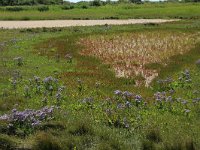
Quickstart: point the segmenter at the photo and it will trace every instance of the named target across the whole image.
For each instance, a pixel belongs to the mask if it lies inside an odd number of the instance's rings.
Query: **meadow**
[[[0,30],[0,149],[5,150],[19,149],[42,150],[92,149],[105,150],[140,150],[200,150],[200,134],[199,130],[200,120],[200,50],[200,43],[199,39],[200,29],[200,20],[183,20],[178,22],[162,24],[147,24],[137,25],[80,27],[9,30]],[[156,76],[145,87],[145,72],[151,74],[152,70],[156,72]],[[118,76],[116,69],[124,71],[124,75]],[[128,73],[135,70],[140,73]]]
[[[200,8],[199,10],[200,4],[198,3],[152,3],[136,4],[130,3],[120,4],[108,4],[97,7],[98,6],[91,6],[90,3],[83,3],[73,4],[42,6],[4,6],[0,7],[0,20],[42,20],[71,19],[118,19],[149,18],[162,18],[167,19],[171,18],[188,19],[196,19],[200,18]]]

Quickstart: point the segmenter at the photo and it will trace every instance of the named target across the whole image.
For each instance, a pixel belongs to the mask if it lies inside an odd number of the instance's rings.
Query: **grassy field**
[[[178,22],[156,25],[156,24],[111,26],[77,27],[45,29],[1,30],[0,35],[0,143],[0,149],[33,149],[40,150],[93,149],[134,150],[145,150],[149,149],[156,150],[200,150],[200,134],[199,130],[200,120],[199,103],[200,89],[200,65],[199,61],[200,55],[199,49],[200,45],[199,37],[200,25],[200,20],[186,20]],[[142,63],[144,70],[156,70],[158,76],[146,88],[144,82],[144,76],[132,74],[125,77],[116,77],[115,67],[125,70],[136,67],[143,62],[135,56],[140,48],[138,55],[143,58],[144,52],[149,55],[143,59],[146,63]],[[126,50],[134,59],[134,63],[128,56]],[[126,63],[131,64],[127,69]],[[137,81],[142,84],[136,85]],[[137,39],[137,45],[134,44]],[[106,48],[108,52],[104,53]]]
[[[75,5],[72,10],[67,6],[46,6],[50,9],[46,11],[41,11],[41,6],[24,6],[0,7],[0,20],[40,20],[44,19],[48,20],[61,19],[118,19],[139,18],[170,18],[191,19],[200,18],[200,8],[199,10],[200,4],[198,3],[159,3],[151,4],[153,3],[137,4],[139,5],[133,4],[120,4],[108,5],[97,7],[85,5],[83,2],[83,4]],[[19,11],[13,11],[17,9]]]

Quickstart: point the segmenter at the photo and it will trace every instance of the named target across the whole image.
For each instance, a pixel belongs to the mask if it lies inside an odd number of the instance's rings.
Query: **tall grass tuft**
[[[51,135],[44,132],[40,132],[42,133],[38,133],[37,137],[36,135],[35,143],[33,147],[34,150],[61,150],[61,147],[59,142]]]

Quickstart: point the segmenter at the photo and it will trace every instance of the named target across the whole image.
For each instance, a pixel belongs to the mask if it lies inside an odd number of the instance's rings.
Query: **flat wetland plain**
[[[0,149],[5,150],[19,149],[42,150],[65,150],[69,149],[86,150],[149,150],[200,150],[200,134],[199,129],[200,119],[200,19],[197,13],[192,14],[191,12],[199,12],[196,8],[200,4],[180,4],[163,4],[157,10],[174,5],[180,9],[173,9],[175,13],[170,16],[165,14],[160,18],[180,18],[184,16],[180,21],[159,24],[155,23],[150,23],[130,25],[102,25],[87,27],[47,28],[39,28],[0,30]],[[26,15],[33,19],[50,19],[48,13],[44,16],[33,13],[29,16],[29,9],[16,14],[9,12],[13,19],[21,19]],[[100,12],[110,5],[96,8],[87,8],[97,11],[93,18],[105,17]],[[134,7],[148,7],[144,5],[132,5],[124,11],[123,18],[129,18],[129,11]],[[182,13],[189,7],[191,13]],[[115,6],[125,9],[126,4]],[[137,16],[145,16],[141,11]],[[54,8],[59,8],[62,6],[48,6]],[[148,5],[149,9],[157,4]],[[149,13],[146,18],[154,17]],[[0,15],[3,11],[7,17],[8,13],[1,10]],[[82,14],[84,18],[89,16]],[[0,19],[4,19],[1,14]]]

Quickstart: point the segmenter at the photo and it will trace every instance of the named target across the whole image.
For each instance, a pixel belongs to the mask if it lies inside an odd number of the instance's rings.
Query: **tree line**
[[[45,5],[60,4],[71,3],[63,0],[0,0],[0,6],[8,6],[25,5],[36,5],[41,4]],[[91,3],[97,6],[99,6],[106,3],[106,4],[109,3],[115,3],[117,2],[113,2],[110,0],[103,1],[99,0],[94,0],[91,2],[85,2],[87,3]],[[118,3],[125,3],[129,2],[134,3],[142,3],[142,0],[118,0]],[[168,2],[200,2],[200,0],[181,0],[183,1],[175,0],[168,0]],[[150,0],[146,0],[144,1],[148,1]]]
[[[8,6],[23,5],[34,5],[41,4],[45,5],[58,4],[62,4],[63,2],[63,0],[0,0],[0,6]]]

